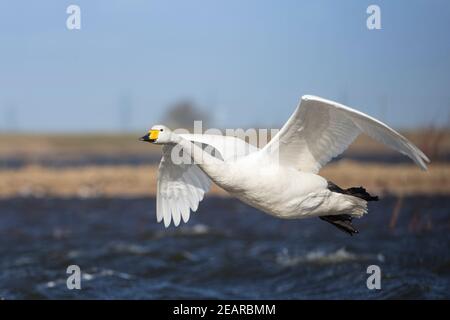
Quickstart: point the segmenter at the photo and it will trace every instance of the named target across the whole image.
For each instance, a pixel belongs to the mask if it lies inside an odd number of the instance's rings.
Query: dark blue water
[[[5,169],[19,169],[27,166],[34,165],[55,168],[66,168],[81,167],[89,165],[146,165],[159,163],[162,155],[152,155],[154,154],[146,155],[129,154],[109,155],[91,155],[81,154],[77,156],[70,155],[70,157],[59,157],[52,154],[42,156],[38,156],[30,158],[26,158],[19,156],[0,157],[0,168]]]
[[[88,165],[142,165],[155,164],[159,163],[161,156],[152,154],[147,155],[133,154],[103,155],[91,155],[81,154],[76,157],[72,155],[69,157],[59,157],[52,154],[44,156],[38,156],[31,158],[25,158],[18,156],[0,157],[0,168],[7,169],[19,169],[31,165],[37,165],[56,168],[81,167]],[[382,163],[397,164],[406,163],[411,164],[411,160],[407,157],[401,154],[395,153],[381,154],[373,153],[375,154],[366,153],[362,154],[351,153],[337,156],[332,162],[338,161],[344,158],[348,160],[361,161],[367,163]],[[439,156],[439,161],[450,162],[450,153]]]
[[[218,198],[207,198],[186,226],[166,229],[154,221],[155,200],[150,198],[128,199],[18,199],[0,200],[0,298],[7,299],[75,298],[112,299],[200,298],[261,299],[413,299],[450,298],[450,197],[417,197],[404,199],[395,228],[388,227],[397,198],[387,198],[372,205],[368,216],[354,222],[361,232],[358,236],[350,237],[327,223],[318,219],[292,221],[280,220],[266,215],[235,200]],[[66,286],[66,267],[72,264],[79,265],[82,271],[82,289],[70,291]],[[366,288],[367,266],[377,264],[382,269],[381,290],[370,291]]]

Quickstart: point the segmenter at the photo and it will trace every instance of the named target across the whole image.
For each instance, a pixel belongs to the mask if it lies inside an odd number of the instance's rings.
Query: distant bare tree
[[[446,123],[442,128],[436,125],[436,121],[432,121],[422,132],[421,137],[421,141],[419,142],[419,146],[424,153],[433,161],[444,160],[447,155],[448,148],[446,148],[447,138],[449,134],[450,124],[450,116],[449,116]]]
[[[422,134],[422,138],[420,144],[421,150],[433,161],[440,160],[444,155],[445,149],[444,151],[445,138],[449,131],[444,128],[439,128],[435,126],[429,126],[423,130]]]
[[[132,103],[131,96],[127,94],[128,95],[123,95],[119,97],[118,109],[119,119],[119,125],[122,132],[126,132],[130,130],[130,127],[132,115]]]
[[[182,128],[190,130],[194,129],[193,128],[194,122],[199,120],[203,121],[203,129],[206,129],[208,124],[210,120],[210,116],[205,112],[196,107],[192,102],[187,100],[183,100],[172,105],[168,108],[165,115],[163,119],[163,123],[172,129]]]

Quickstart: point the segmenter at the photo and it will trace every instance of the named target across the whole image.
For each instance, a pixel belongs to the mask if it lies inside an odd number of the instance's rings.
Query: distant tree
[[[192,102],[187,100],[183,100],[176,103],[170,106],[167,110],[163,118],[163,123],[173,130],[175,129],[182,128],[192,130],[194,125],[194,121],[199,121],[200,119],[203,123],[203,129],[206,129],[208,124],[210,120],[210,116],[204,111],[195,106]]]
[[[129,95],[123,95],[119,97],[118,109],[119,119],[119,123],[120,129],[122,132],[126,132],[130,130],[131,126],[132,112],[132,103],[131,96]]]

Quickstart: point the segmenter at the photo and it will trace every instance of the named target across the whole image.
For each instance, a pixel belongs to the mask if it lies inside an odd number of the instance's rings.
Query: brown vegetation
[[[154,196],[156,191],[157,166],[91,166],[59,169],[36,166],[28,166],[18,170],[0,170],[0,197],[4,198],[17,196],[88,197],[104,196],[109,197],[127,197]],[[412,164],[391,165],[367,164],[348,161],[341,161],[329,165],[322,170],[322,175],[343,187],[359,186],[363,185],[373,194],[394,194],[399,195],[422,194],[450,194],[450,164],[433,164],[425,173]],[[226,192],[214,186],[211,192],[216,195],[225,196]]]
[[[138,141],[139,134],[119,135],[115,134],[81,135],[0,135],[0,160],[14,157],[26,160],[27,166],[15,170],[5,167],[0,167],[0,197],[27,196],[83,197],[106,196],[150,196],[156,193],[156,166],[151,164],[143,166],[120,165],[100,166],[90,166],[55,168],[37,165],[40,158],[60,160],[95,155],[107,156],[161,155],[160,147]],[[417,144],[430,156],[432,163],[428,171],[422,172],[412,163],[395,164],[357,162],[346,160],[333,163],[325,167],[320,174],[342,187],[365,186],[371,193],[378,194],[388,193],[398,195],[421,194],[450,194],[450,164],[444,161],[450,153],[450,131],[429,131],[405,133],[407,137]],[[349,155],[365,154],[383,155],[391,152],[380,144],[363,135],[345,152]],[[214,186],[211,192],[217,195],[226,195],[226,193]]]

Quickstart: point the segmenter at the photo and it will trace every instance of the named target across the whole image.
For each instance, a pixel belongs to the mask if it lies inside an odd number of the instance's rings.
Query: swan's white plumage
[[[195,212],[198,208],[199,203],[203,200],[204,194],[209,191],[211,182],[207,175],[195,164],[176,164],[172,161],[171,154],[173,146],[167,145],[163,147],[163,156],[160,162],[158,172],[157,195],[157,222],[164,221],[164,225],[168,227],[172,220],[175,226],[178,226],[181,221],[188,222],[190,215],[190,211]],[[190,141],[207,145],[212,147],[218,151],[217,156],[222,159],[228,161],[239,158],[257,150],[257,148],[240,139],[233,137],[214,135],[182,134],[179,135]]]
[[[172,219],[175,226],[178,226],[182,217],[185,222],[189,220],[189,210],[196,211],[199,203],[203,197],[204,193],[208,191],[210,187],[210,180],[195,164],[174,164],[170,154],[172,150],[172,146],[164,146],[163,151],[163,156],[160,163],[158,173],[157,196],[157,221],[163,221],[166,227],[170,225]]]
[[[293,166],[302,171],[316,173],[333,158],[342,153],[355,139],[361,133],[365,133],[383,144],[408,156],[423,169],[426,169],[425,161],[430,161],[418,148],[397,132],[381,122],[363,113],[338,103],[313,96],[303,96],[300,104],[283,127],[271,141],[262,150],[269,155],[276,155],[281,165]]]
[[[383,123],[363,113],[338,103],[313,96],[303,96],[299,105],[284,126],[264,148],[259,149],[238,138],[218,135],[174,134],[165,137],[162,157],[158,172],[157,195],[157,221],[168,227],[172,221],[176,227],[181,221],[188,222],[191,211],[195,212],[211,184],[211,179],[221,187],[248,204],[275,216],[285,218],[299,218],[347,213],[358,218],[367,212],[367,201],[353,196],[330,191],[326,180],[317,174],[323,166],[346,149],[360,133],[365,133],[382,143],[408,156],[422,169],[426,169],[426,162],[430,161],[418,148],[401,135]],[[187,148],[189,157],[195,157],[191,150],[197,150],[202,155],[206,154],[205,149],[195,147],[192,143],[197,143],[215,151],[204,163],[173,163],[171,155],[173,148],[178,147]],[[155,126],[156,131],[163,130],[163,126]],[[283,192],[274,192],[275,187]]]
[[[245,156],[258,150],[260,150],[255,146],[249,144],[243,140],[235,137],[229,136],[216,135],[206,134],[180,134],[181,137],[187,140],[194,142],[203,144],[208,145],[212,147],[218,151],[219,156],[222,160],[227,161],[235,160],[243,156]]]

